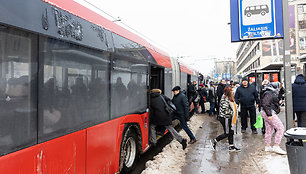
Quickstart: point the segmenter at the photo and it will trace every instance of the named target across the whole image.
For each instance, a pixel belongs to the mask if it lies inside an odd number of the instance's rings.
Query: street
[[[273,153],[264,152],[264,135],[260,134],[262,130],[258,129],[258,134],[252,134],[250,128],[248,128],[246,133],[242,134],[240,131],[240,125],[238,125],[238,132],[234,136],[234,143],[237,147],[241,148],[241,152],[229,152],[227,140],[220,141],[217,145],[216,152],[212,150],[209,140],[215,137],[223,132],[222,126],[214,115],[211,117],[206,114],[195,115],[191,122],[197,123],[201,126],[197,127],[196,136],[198,140],[195,144],[189,145],[185,151],[181,150],[179,146],[174,146],[175,150],[171,149],[171,143],[179,144],[174,140],[170,143],[170,147],[166,146],[161,153],[154,157],[155,160],[147,161],[146,168],[142,173],[144,174],[165,173],[172,171],[171,173],[196,174],[196,173],[219,174],[243,174],[250,173],[254,174],[273,173],[282,174],[289,173],[289,169],[286,155],[281,156]],[[173,158],[171,153],[178,153],[185,152],[183,159],[179,160]],[[285,117],[284,109],[284,107],[279,115],[284,124]],[[285,149],[285,138],[283,138],[281,144],[282,149]],[[181,130],[180,134],[186,136],[185,132]],[[172,159],[176,161],[175,165],[171,164]],[[164,158],[157,157],[159,156],[164,157]],[[200,121],[203,125],[199,124]],[[191,128],[193,126],[189,124]],[[180,169],[179,166],[183,166]]]

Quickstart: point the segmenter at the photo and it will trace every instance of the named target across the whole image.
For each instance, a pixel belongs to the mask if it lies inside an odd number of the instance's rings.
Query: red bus
[[[187,80],[197,80],[197,73],[178,63],[176,59],[171,58],[164,52],[151,45],[147,41],[79,4],[73,0],[26,0],[0,0],[0,106],[1,110],[0,117],[0,173],[122,173],[130,171],[133,167],[138,156],[150,147],[149,138],[149,107],[148,89],[161,88],[167,96],[172,97],[171,88],[176,85],[181,85],[184,90],[187,86]]]

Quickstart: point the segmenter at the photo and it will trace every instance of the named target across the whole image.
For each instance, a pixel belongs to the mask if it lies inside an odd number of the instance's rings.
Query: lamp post
[[[285,98],[286,121],[286,128],[287,130],[291,128],[293,128],[293,108],[292,103],[293,105],[292,96],[292,92],[291,73],[291,63],[290,48],[289,27],[289,23],[288,4],[288,0],[283,0],[283,28],[284,32],[283,47],[284,47],[283,52],[283,63],[284,71],[285,87],[286,91]]]

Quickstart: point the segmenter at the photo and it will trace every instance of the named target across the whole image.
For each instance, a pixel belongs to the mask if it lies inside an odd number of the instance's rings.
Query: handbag
[[[162,95],[159,96],[162,98],[162,99],[165,105],[165,109],[169,114],[175,111],[176,111],[176,109],[175,105],[171,102],[167,103]]]

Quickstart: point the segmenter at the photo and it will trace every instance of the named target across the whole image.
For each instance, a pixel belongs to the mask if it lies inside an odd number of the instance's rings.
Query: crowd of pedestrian
[[[262,132],[265,136],[265,152],[274,152],[282,155],[287,153],[279,147],[284,131],[284,127],[277,114],[280,112],[280,101],[284,100],[283,96],[284,92],[284,88],[282,88],[279,82],[275,83],[271,83],[267,80],[263,81],[261,86],[259,96],[255,85],[249,83],[248,78],[242,78],[241,84],[231,81],[229,85],[224,84],[226,83],[222,79],[217,88],[217,103],[215,104],[218,108],[217,117],[221,124],[224,130],[224,133],[215,138],[210,140],[211,146],[215,151],[218,142],[227,137],[229,144],[229,151],[241,151],[238,147],[234,146],[233,138],[234,132],[233,126],[237,123],[236,112],[239,113],[241,124],[241,133],[243,134],[247,132],[248,125],[250,125],[253,134],[258,134],[257,130],[254,126],[256,122],[256,108],[260,114],[261,113],[263,120]],[[271,140],[275,130],[275,140],[273,146],[271,144]],[[249,118],[250,124],[247,123]],[[227,93],[231,90],[230,94]],[[216,85],[212,85],[213,88]]]
[[[206,85],[202,84],[198,85],[196,81],[188,81],[187,91],[181,91],[180,85],[172,88],[173,96],[172,100],[162,94],[161,89],[154,89],[150,91],[151,100],[150,104],[151,140],[152,144],[156,144],[156,128],[162,127],[170,132],[177,141],[181,143],[184,150],[187,146],[187,140],[180,136],[172,125],[172,120],[179,120],[181,127],[187,134],[190,140],[189,144],[194,144],[197,140],[187,124],[187,122],[192,114],[189,112],[193,108],[194,112],[203,114],[206,113],[210,116],[215,116],[221,123],[224,132],[220,135],[210,140],[211,145],[214,150],[216,150],[217,143],[226,138],[228,139],[229,147],[229,151],[242,151],[234,145],[234,136],[237,131],[237,123],[240,117],[241,123],[241,134],[246,133],[249,126],[253,134],[258,134],[257,129],[255,126],[257,113],[260,113],[263,119],[263,125],[261,130],[264,137],[265,145],[264,150],[267,152],[274,152],[283,155],[287,153],[279,147],[284,131],[284,126],[279,117],[280,107],[284,105],[285,95],[285,90],[280,82],[269,82],[269,80],[265,80],[260,84],[250,84],[248,78],[242,78],[241,83],[231,81],[228,85],[224,79],[218,83],[210,82]],[[294,115],[296,115],[299,127],[306,127],[306,81],[304,75],[298,75],[295,80],[292,86],[293,107]],[[271,141],[274,133],[274,142],[273,145]],[[256,87],[258,85],[259,93]]]

